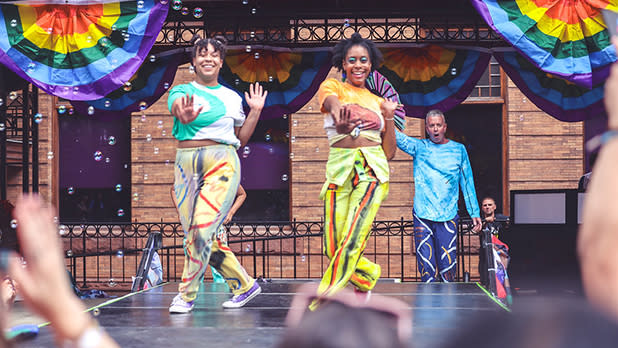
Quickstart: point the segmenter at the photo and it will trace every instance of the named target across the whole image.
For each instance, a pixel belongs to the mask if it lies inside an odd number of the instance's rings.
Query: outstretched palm
[[[195,110],[194,105],[193,95],[182,96],[180,104],[177,109],[177,116],[179,120],[185,124],[191,122],[196,119],[204,107],[201,106]]]
[[[245,92],[245,98],[248,105],[251,109],[257,110],[261,110],[263,108],[268,93],[260,84],[256,82],[256,83],[250,85],[249,93]]]
[[[333,119],[337,133],[341,134],[345,134],[349,133],[356,127],[363,122],[359,119],[352,120],[352,111],[346,106],[342,106],[339,111],[339,117],[334,116],[336,115],[330,114]]]

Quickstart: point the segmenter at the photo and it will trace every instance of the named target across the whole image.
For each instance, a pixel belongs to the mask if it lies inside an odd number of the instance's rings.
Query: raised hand
[[[332,112],[330,117],[332,117],[335,125],[336,131],[340,134],[347,134],[351,132],[355,128],[363,122],[359,119],[353,120],[352,117],[352,113],[350,109],[343,105],[339,110],[339,117],[336,117]]]
[[[380,105],[381,111],[384,117],[387,118],[393,118],[396,109],[403,106],[403,105],[396,102],[392,100],[386,99],[385,99],[383,103]]]
[[[186,124],[191,122],[196,119],[204,107],[202,106],[196,109],[194,107],[194,102],[193,95],[188,95],[184,96],[179,99],[179,103],[174,103],[175,108],[173,109],[174,115],[179,119],[181,123]]]
[[[248,105],[252,110],[256,110],[261,111],[265,103],[266,98],[268,93],[260,84],[256,82],[256,83],[250,85],[249,93],[245,92],[245,99]]]

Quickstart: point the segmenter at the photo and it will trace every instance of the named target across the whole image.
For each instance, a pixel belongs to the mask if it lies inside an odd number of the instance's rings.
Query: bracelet
[[[351,131],[349,135],[354,139],[358,138],[358,135],[359,137],[361,130],[360,131],[360,127],[357,126]]]
[[[103,331],[95,321],[95,324],[89,327],[81,333],[79,337],[74,340],[69,340],[64,342],[63,348],[94,348],[98,347],[101,342],[103,338]]]
[[[601,135],[601,144],[603,145],[605,144],[612,139],[615,139],[618,135],[618,130],[608,130]]]
[[[618,135],[618,130],[610,129],[612,130],[608,130],[602,134],[594,137],[587,141],[585,145],[587,151],[592,152],[596,150],[611,140],[611,139],[615,139]]]
[[[393,121],[394,120],[394,116],[393,118],[383,118],[387,121]]]

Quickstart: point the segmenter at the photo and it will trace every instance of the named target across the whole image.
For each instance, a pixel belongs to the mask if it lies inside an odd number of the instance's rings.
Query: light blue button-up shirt
[[[480,213],[468,154],[463,144],[450,140],[444,144],[436,144],[428,139],[417,139],[406,135],[396,131],[397,147],[413,157],[413,174],[415,186],[414,203],[413,212],[421,218],[433,221],[447,221],[452,219],[457,215],[459,194],[459,187],[461,187],[467,210],[471,217],[480,217]]]

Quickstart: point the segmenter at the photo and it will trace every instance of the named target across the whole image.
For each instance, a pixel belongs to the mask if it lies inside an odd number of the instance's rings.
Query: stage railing
[[[66,263],[80,287],[114,290],[130,290],[133,277],[139,268],[143,250],[151,233],[156,232],[161,234],[161,247],[158,251],[162,264],[165,281],[178,281],[181,276],[184,259],[182,226],[178,223],[132,223],[122,224],[102,223],[64,224],[59,226],[66,255]],[[250,275],[257,278],[294,278],[299,279],[320,278],[329,261],[322,253],[323,237],[323,221],[295,221],[281,222],[245,222],[226,225],[229,245]],[[400,219],[391,221],[374,221],[372,234],[367,243],[364,256],[382,266],[382,278],[390,278],[402,281],[419,281],[420,277],[417,271],[412,221]],[[462,219],[459,226],[457,280],[462,281],[478,280],[478,259],[479,237],[469,231],[470,222]],[[210,279],[211,275],[208,270],[205,277]]]

